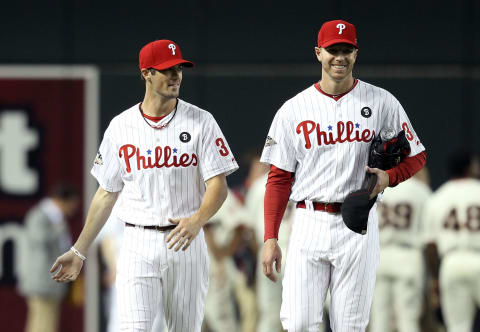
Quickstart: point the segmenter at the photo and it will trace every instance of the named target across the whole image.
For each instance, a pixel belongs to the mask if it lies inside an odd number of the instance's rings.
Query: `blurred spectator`
[[[67,292],[68,285],[55,282],[51,278],[47,267],[52,265],[57,257],[70,248],[71,244],[71,236],[66,218],[70,218],[77,212],[79,205],[79,192],[69,184],[62,183],[55,186],[49,195],[28,211],[24,224],[25,230],[19,253],[19,292],[26,297],[27,307],[26,332],[56,332],[58,326],[60,311],[60,305]]]
[[[425,278],[421,233],[422,225],[421,213],[426,201],[431,194],[431,189],[424,181],[428,180],[427,172],[424,168],[413,177],[395,187],[386,189],[381,202],[378,206],[379,212],[380,263],[378,267],[371,315],[370,332],[420,332],[420,318],[422,313]]]
[[[210,260],[209,281],[209,288],[206,299],[205,308],[205,322],[211,332],[221,332],[226,331],[233,332],[238,331],[238,326],[233,298],[234,292],[234,282],[239,273],[235,267],[233,260],[233,254],[239,247],[242,242],[242,238],[244,234],[246,218],[243,206],[231,191],[229,191],[227,198],[222,206],[219,210],[204,227],[205,234]]]
[[[442,315],[445,321],[448,332],[472,332],[475,315],[480,304],[480,162],[479,157],[467,151],[458,151],[451,155],[448,166],[450,179],[437,190],[428,201],[425,209],[424,220],[426,224],[425,239],[427,247],[428,266],[434,280],[432,299],[434,305],[441,303]]]

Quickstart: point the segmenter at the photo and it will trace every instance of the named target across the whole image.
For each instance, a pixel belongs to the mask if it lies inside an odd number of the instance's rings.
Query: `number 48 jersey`
[[[428,201],[425,210],[424,218],[426,223],[425,236],[425,242],[436,242],[441,257],[452,250],[460,249],[467,250],[480,250],[480,181],[475,179],[465,179],[449,180],[437,190]]]
[[[421,247],[422,243],[422,238],[421,234],[422,228],[422,220],[421,216],[424,205],[431,194],[431,189],[423,182],[413,177],[393,188],[386,189],[381,201],[378,205],[379,219],[380,241],[382,247],[393,245],[415,248]]]

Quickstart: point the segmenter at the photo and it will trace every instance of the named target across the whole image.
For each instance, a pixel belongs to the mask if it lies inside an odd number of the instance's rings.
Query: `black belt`
[[[125,223],[126,226],[130,227],[134,227],[138,226],[145,229],[156,230],[161,232],[165,232],[173,229],[178,225],[174,225],[160,226],[154,225],[148,226],[136,225],[129,223]]]
[[[316,202],[312,202],[313,204],[313,209],[316,211],[322,211],[332,213],[338,213],[341,211],[341,207],[342,203],[334,202],[335,203]],[[299,208],[306,208],[306,204],[305,201],[302,201],[297,203],[296,207]]]

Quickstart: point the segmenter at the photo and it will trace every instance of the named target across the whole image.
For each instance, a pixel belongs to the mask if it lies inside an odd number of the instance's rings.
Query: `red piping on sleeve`
[[[386,171],[389,176],[389,186],[393,187],[406,180],[412,176],[424,167],[426,163],[426,155],[425,151],[423,151],[414,156],[405,158],[400,164],[395,167],[391,169]]]
[[[291,188],[294,178],[294,173],[283,170],[271,165],[266,186],[264,201],[264,224],[265,230],[264,237],[264,241],[273,238],[278,239],[278,234],[280,226],[289,198],[291,192]]]

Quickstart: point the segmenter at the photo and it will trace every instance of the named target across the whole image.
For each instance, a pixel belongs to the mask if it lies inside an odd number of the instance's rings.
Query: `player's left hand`
[[[190,218],[170,219],[172,218],[167,219],[173,224],[177,224],[177,227],[173,229],[167,237],[166,242],[169,243],[169,249],[171,249],[176,245],[174,250],[178,251],[181,247],[184,252],[190,245],[199,232],[203,225],[195,219],[191,217]]]
[[[280,248],[277,242],[277,239],[267,239],[262,250],[262,260],[263,272],[267,278],[274,282],[277,282],[277,277],[274,272],[273,264],[275,264],[276,273],[280,274],[281,270],[282,253]]]
[[[371,168],[367,166],[366,165],[366,169],[367,173],[376,174],[378,179],[374,189],[373,190],[370,196],[370,200],[376,196],[380,193],[386,188],[388,187],[389,183],[389,175],[384,171],[380,169],[376,168]]]

